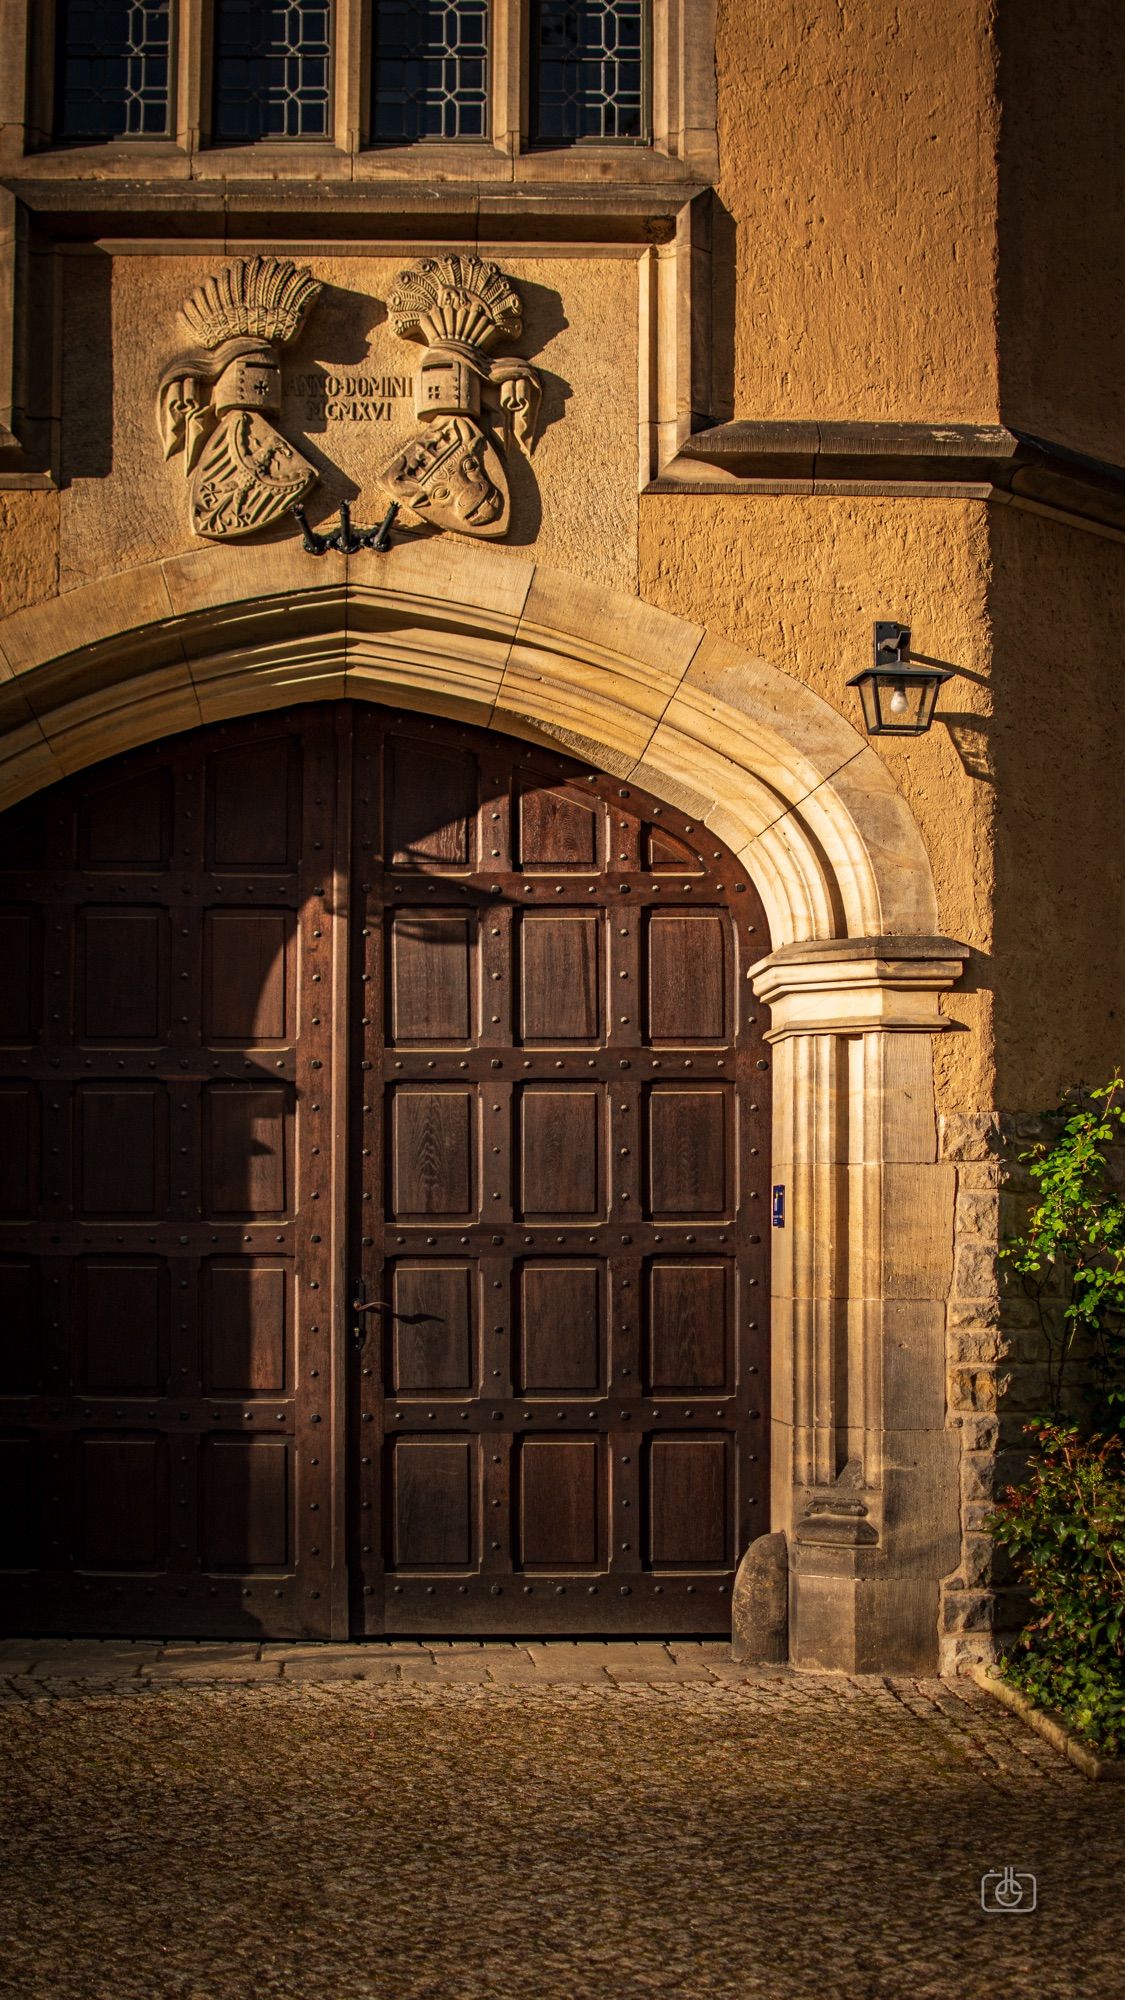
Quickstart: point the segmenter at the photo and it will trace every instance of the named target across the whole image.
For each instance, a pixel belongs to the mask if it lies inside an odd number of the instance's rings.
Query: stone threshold
[[[1007,1683],[989,1665],[974,1663],[968,1670],[968,1678],[1014,1713],[1089,1779],[1096,1781],[1125,1781],[1125,1759],[1102,1757],[1070,1729],[1055,1712],[1038,1708],[1021,1692]]]
[[[223,1683],[354,1681],[449,1683],[472,1681],[503,1685],[565,1682],[609,1686],[750,1683],[789,1675],[790,1669],[744,1665],[733,1661],[729,1642],[722,1640],[533,1640],[519,1641],[396,1639],[346,1643],[60,1639],[32,1638],[0,1641],[0,1680],[13,1693],[30,1693],[56,1685],[124,1686]]]

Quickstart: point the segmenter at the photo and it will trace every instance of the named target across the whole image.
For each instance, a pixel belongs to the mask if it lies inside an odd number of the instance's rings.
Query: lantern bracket
[[[874,625],[874,665],[876,669],[885,670],[896,665],[906,665],[910,658],[911,628],[894,621],[876,621]]]

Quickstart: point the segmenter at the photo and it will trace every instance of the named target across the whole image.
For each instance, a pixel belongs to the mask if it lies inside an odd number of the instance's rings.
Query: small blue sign
[[[783,1184],[773,1185],[772,1194],[772,1227],[781,1229],[785,1227],[785,1188]]]

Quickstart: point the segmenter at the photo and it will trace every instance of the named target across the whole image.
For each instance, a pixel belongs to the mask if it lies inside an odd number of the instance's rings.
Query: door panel
[[[604,1448],[600,1440],[524,1438],[520,1445],[518,1471],[518,1539],[519,1567],[527,1573],[535,1569],[595,1571],[605,1566]]]
[[[42,993],[42,920],[39,912],[26,909],[0,910],[0,962],[5,970],[0,986],[0,1040],[7,1048],[32,1043],[39,1030]]]
[[[391,1302],[388,1384],[393,1395],[450,1391],[473,1394],[477,1373],[474,1309],[475,1274],[469,1263],[428,1263],[412,1261],[391,1266],[390,1298]]]
[[[77,1027],[82,1044],[154,1043],[167,1038],[168,916],[155,910],[99,909],[95,907],[82,911],[78,926],[78,978]]]
[[[166,1395],[169,1389],[169,1316],[165,1270],[157,1258],[82,1257],[74,1266],[74,1323],[79,1345],[75,1375],[82,1392],[149,1396]]]
[[[19,1219],[29,1218],[35,1213],[40,1193],[40,1097],[31,1085],[17,1085],[0,1089],[0,1214]]]
[[[212,1048],[227,1044],[247,1048],[291,1042],[294,1034],[293,952],[296,939],[292,913],[282,910],[237,911],[226,908],[205,912],[203,934],[203,1039]]]
[[[154,1219],[167,1207],[168,1168],[168,1106],[163,1087],[141,1083],[80,1084],[74,1092],[75,1184],[74,1213],[87,1218]]]
[[[148,760],[146,769],[135,769],[126,776],[105,776],[79,788],[74,807],[78,865],[85,870],[128,870],[131,875],[165,871],[169,864],[172,840],[174,779],[171,772]],[[70,859],[70,842],[67,838],[65,852]]]
[[[604,1376],[604,1316],[602,1302],[605,1275],[598,1264],[522,1263],[518,1285],[520,1342],[518,1389],[523,1396],[599,1392]]]
[[[212,1396],[225,1393],[246,1396],[261,1391],[277,1397],[293,1385],[290,1332],[292,1318],[288,1298],[292,1280],[284,1261],[268,1258],[227,1258],[206,1260],[202,1268],[202,1368],[204,1393]]]
[[[557,1218],[597,1218],[601,1205],[604,1099],[600,1086],[519,1085],[518,1102],[520,1180],[520,1213],[524,1219]]]
[[[525,1042],[592,1042],[599,1038],[602,1026],[599,913],[584,910],[563,915],[526,911],[519,912],[518,946],[520,957],[520,1038]]]
[[[733,1273],[728,1264],[698,1259],[655,1259],[648,1270],[645,1388],[656,1396],[729,1391],[734,1383],[735,1330],[732,1324]]]
[[[728,1497],[731,1480],[731,1439],[727,1437],[698,1437],[671,1435],[650,1438],[648,1448],[649,1557],[654,1569],[666,1566],[691,1569],[729,1564],[731,1554],[731,1527]]]
[[[395,1090],[391,1104],[393,1209],[397,1218],[469,1216],[473,1197],[477,1093],[465,1088],[434,1089],[404,1086]]]
[[[393,1441],[390,1452],[391,1540],[396,1568],[416,1570],[469,1570],[477,1556],[477,1442],[474,1438],[424,1439],[401,1437]]]
[[[393,914],[390,943],[391,977],[391,1040],[396,1043],[468,1042],[472,1031],[471,1003],[473,956],[472,922],[468,915],[439,916],[418,910],[398,909]]]
[[[768,1334],[755,1315],[767,1270],[768,1057],[740,1002],[767,936],[759,902],[736,861],[678,812],[550,752],[450,724],[339,703],[212,727],[93,769],[0,818],[0,945],[11,973],[0,1006],[0,1613],[10,1629],[331,1637],[367,1633],[724,1631],[737,1554],[765,1524]]]

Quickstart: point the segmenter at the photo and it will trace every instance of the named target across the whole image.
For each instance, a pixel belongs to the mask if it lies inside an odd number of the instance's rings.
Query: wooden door
[[[211,728],[100,766],[0,818],[0,1616],[9,1630],[272,1635],[417,1632],[723,1631],[737,1554],[766,1522],[768,1055],[747,1002],[746,967],[769,946],[758,898],[728,852],[680,813],[556,755],[453,725],[339,703]]]
[[[343,1299],[332,1300],[331,1057],[335,747],[333,712],[326,708],[212,729],[101,766],[0,818],[0,921],[5,963],[0,1100],[0,1503],[3,1620],[16,1631],[287,1635],[328,1629],[342,1566],[331,1545],[337,1430],[331,1399],[331,1349]]]
[[[745,872],[701,826],[603,774],[496,736],[366,710],[357,719],[354,876],[361,901],[353,1226],[365,1312],[353,1318],[353,1581],[356,1629],[368,1632],[700,1632],[729,1630],[732,1573],[743,1547],[767,1523],[768,1061],[745,970],[768,946],[763,912]]]

